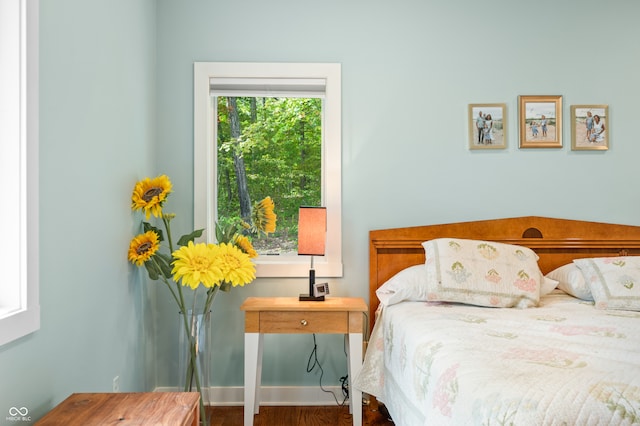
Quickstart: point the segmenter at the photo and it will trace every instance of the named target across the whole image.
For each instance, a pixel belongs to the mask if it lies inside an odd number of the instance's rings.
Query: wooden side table
[[[200,418],[199,402],[200,394],[196,392],[150,392],[148,393],[74,393],[62,402],[37,422],[36,426],[52,426],[56,425],[75,426],[118,425],[195,426],[199,426]]]
[[[244,366],[245,370],[244,403],[244,426],[253,425],[254,415],[259,412],[263,345],[263,333],[313,333],[346,334],[348,341],[348,363],[350,411],[355,426],[362,426],[362,392],[351,386],[354,377],[360,372],[362,365],[364,314],[369,309],[362,298],[328,297],[324,302],[300,302],[297,297],[273,297],[269,298],[249,297],[239,308],[245,312],[245,357]]]

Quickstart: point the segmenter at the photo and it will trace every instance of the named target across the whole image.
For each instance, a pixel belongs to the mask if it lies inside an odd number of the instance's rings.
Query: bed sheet
[[[557,290],[541,299],[540,307],[527,309],[487,308],[448,303],[404,302],[384,308],[372,332],[363,367],[354,384],[359,389],[376,397],[388,407],[396,425],[623,425],[640,424],[640,313],[628,311],[608,311],[595,309],[592,302],[581,301]]]

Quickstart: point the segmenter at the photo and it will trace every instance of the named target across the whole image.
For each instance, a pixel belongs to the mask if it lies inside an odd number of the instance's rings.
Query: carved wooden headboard
[[[623,255],[640,255],[640,227],[634,226],[532,216],[522,217],[389,229],[370,231],[370,254],[369,319],[372,327],[378,303],[375,290],[402,269],[425,261],[425,255],[421,243],[430,239],[447,237],[486,240],[525,246],[534,250],[540,256],[539,263],[542,272],[546,273],[577,258],[594,257],[605,257]]]

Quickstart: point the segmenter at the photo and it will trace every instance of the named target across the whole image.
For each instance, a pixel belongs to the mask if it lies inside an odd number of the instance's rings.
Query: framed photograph
[[[609,146],[609,123],[610,119],[608,111],[608,105],[571,105],[571,118],[572,150],[607,150]]]
[[[502,103],[487,103],[485,104],[469,104],[468,109],[469,143],[469,149],[502,149],[506,148],[506,104]]]
[[[519,126],[520,148],[562,148],[562,96],[519,96]]]

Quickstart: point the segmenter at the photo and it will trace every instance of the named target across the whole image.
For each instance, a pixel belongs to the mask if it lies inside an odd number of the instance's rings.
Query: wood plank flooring
[[[259,412],[254,418],[254,426],[351,426],[353,421],[347,406],[261,406]],[[224,407],[209,407],[211,414],[211,426],[243,426],[243,406]],[[386,426],[395,424],[390,421],[373,404],[369,406],[363,406],[363,426]]]

